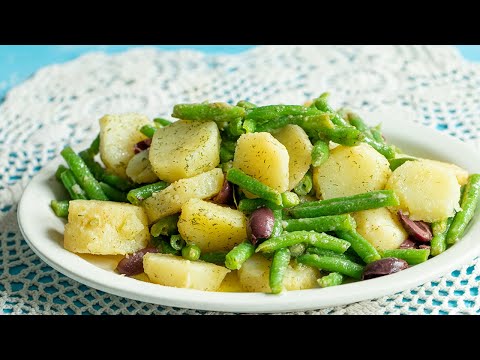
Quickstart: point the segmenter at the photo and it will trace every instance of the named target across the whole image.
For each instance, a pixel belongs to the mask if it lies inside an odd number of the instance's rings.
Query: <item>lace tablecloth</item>
[[[236,55],[208,55],[192,51],[163,52],[155,49],[135,49],[116,55],[91,53],[65,64],[43,68],[27,81],[10,91],[0,109],[0,308],[3,313],[26,314],[204,314],[209,312],[159,306],[115,296],[87,287],[55,271],[36,256],[23,239],[16,220],[17,204],[28,181],[67,144],[92,139],[98,131],[98,120],[104,113],[140,112],[150,116],[169,116],[174,103],[210,100],[226,100],[234,102],[243,98],[259,104],[278,103],[301,103],[325,90],[331,92],[333,105],[372,111],[402,111],[405,118],[448,133],[465,141],[475,141],[480,127],[480,65],[464,61],[455,48],[448,46],[264,46]],[[476,260],[440,278],[411,290],[374,300],[339,307],[305,312],[307,314],[480,314],[480,301],[477,295],[480,278],[480,266]]]

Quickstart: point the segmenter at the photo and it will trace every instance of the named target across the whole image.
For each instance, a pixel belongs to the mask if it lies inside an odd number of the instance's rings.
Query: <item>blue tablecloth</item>
[[[82,54],[92,51],[104,51],[108,53],[114,53],[126,50],[136,46],[128,45],[63,45],[59,46],[55,45],[17,45],[15,46],[0,46],[0,101],[10,88],[27,78],[40,68],[47,65],[55,63],[60,63],[71,60]],[[171,50],[177,50],[183,48],[195,49],[209,53],[237,53],[253,47],[253,45],[156,45],[155,47]],[[474,61],[480,61],[480,45],[461,45],[457,47],[465,58]]]

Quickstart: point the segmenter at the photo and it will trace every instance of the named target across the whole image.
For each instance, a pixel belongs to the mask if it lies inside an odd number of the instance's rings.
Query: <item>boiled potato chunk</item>
[[[158,181],[158,176],[154,173],[149,160],[149,148],[133,156],[130,160],[126,169],[126,175],[136,183],[150,183]]]
[[[233,163],[233,167],[241,170],[251,176],[281,193],[289,190],[289,155],[285,146],[276,139],[270,133],[264,132],[250,133],[241,135],[237,142]]]
[[[311,162],[311,155],[313,146],[304,130],[298,125],[289,124],[281,129],[273,135],[276,139],[286,147],[289,155],[289,184],[288,189],[291,190],[300,182],[309,169]]]
[[[259,254],[255,254],[246,261],[238,271],[238,276],[240,283],[245,291],[250,292],[271,292],[269,281],[269,276],[271,261]],[[293,265],[293,261],[289,266],[286,272],[283,283],[286,290],[293,290],[308,289],[318,287],[317,280],[320,276],[319,272],[317,269],[301,264]]]
[[[101,255],[115,255],[119,254],[123,255],[135,252],[146,247],[150,239],[147,216],[142,208],[130,204],[106,201],[88,200],[72,200],[69,204],[68,222],[65,226],[64,239],[64,246],[67,250],[78,253],[85,253]]]
[[[177,213],[181,210],[183,204],[192,198],[205,199],[211,198],[221,190],[225,178],[221,169],[217,168],[193,177],[179,180],[171,184],[163,190],[152,194],[152,196],[143,201],[142,205],[145,209],[149,219],[150,223],[154,222],[163,217]]]
[[[170,125],[157,130],[152,140],[149,157],[153,170],[162,181],[173,182],[183,178],[189,178],[215,168],[220,162],[219,152],[221,139],[218,127],[215,122],[211,121],[204,122],[183,120],[177,121]]]
[[[464,169],[454,164],[439,161],[435,160],[423,159],[421,160],[426,161],[431,164],[439,166],[446,171],[449,171],[453,173],[456,177],[458,182],[461,186],[465,185],[468,181],[469,173]]]
[[[217,291],[226,275],[230,272],[227,268],[206,262],[198,261],[190,261],[182,258],[182,257],[169,254],[151,253],[147,253],[143,258],[144,271],[148,276],[151,282],[162,285],[183,288],[188,288],[206,291]]]
[[[360,211],[352,214],[357,224],[357,232],[367,240],[378,250],[386,250],[397,249],[408,237],[408,235],[399,221],[398,217],[385,208],[379,208],[370,210]]]
[[[232,209],[199,199],[191,199],[182,206],[182,211],[178,223],[178,230],[182,237],[188,243],[193,243],[200,247],[202,252],[221,251],[226,251],[230,250],[236,245],[247,239],[247,223],[245,215],[240,211]]]
[[[388,160],[368,144],[363,143],[357,146],[351,147],[341,145],[332,150],[327,161],[318,167],[314,168],[313,177],[313,181],[317,197],[327,199],[354,195],[371,191],[383,189],[391,173]]]
[[[130,160],[134,155],[134,145],[139,142],[145,140],[147,137],[139,131],[142,126],[151,123],[146,116],[134,113],[127,113],[118,115],[105,115],[99,120],[100,124],[100,155],[103,162],[108,169],[119,176],[126,177],[126,169]]]
[[[401,210],[407,214],[413,220],[421,220],[427,222],[435,222],[453,216],[458,209],[459,211],[460,186],[454,173],[428,161],[418,160],[420,161],[409,161],[396,169],[389,179],[386,185],[386,189],[394,190],[400,201],[400,205],[394,210]]]

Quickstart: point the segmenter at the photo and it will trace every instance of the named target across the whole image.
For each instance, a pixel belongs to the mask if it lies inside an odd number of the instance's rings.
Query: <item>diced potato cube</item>
[[[130,160],[126,169],[126,175],[136,183],[150,183],[158,181],[158,176],[154,173],[149,160],[149,148],[133,156]]]
[[[269,276],[271,261],[260,254],[255,254],[246,261],[238,271],[238,278],[245,292],[271,292],[269,281]],[[319,286],[316,280],[320,277],[319,270],[302,264],[295,264],[291,263],[287,269],[283,282],[286,291],[315,288]]]
[[[151,144],[149,157],[153,170],[162,181],[173,182],[183,178],[189,178],[215,168],[220,162],[220,158],[219,153],[221,140],[218,128],[215,122],[209,121],[205,122],[195,121],[179,120],[168,126],[161,128],[156,131]]]
[[[281,193],[289,190],[289,155],[286,147],[282,144],[269,133],[265,132],[259,132],[257,133],[250,133],[241,135],[237,142],[233,163],[233,167],[241,170],[251,176]]]
[[[101,255],[115,255],[119,254],[123,255],[133,253],[141,249],[146,247],[150,239],[150,235],[148,227],[148,220],[144,210],[140,207],[125,203],[91,200],[72,200],[69,204],[68,222],[65,226],[64,239],[64,246],[67,250],[78,253],[85,253]]]
[[[287,148],[289,156],[289,190],[293,189],[302,179],[309,169],[311,164],[311,155],[313,146],[304,130],[298,125],[289,124],[272,135]]]
[[[182,211],[178,223],[178,230],[182,237],[188,243],[193,243],[200,247],[203,252],[220,251],[224,250],[227,251],[247,239],[247,223],[245,215],[240,211],[198,199],[191,199],[182,206]]]
[[[378,208],[352,213],[357,225],[357,232],[370,242],[373,246],[379,250],[387,250],[396,249],[408,238],[408,234],[404,229],[397,216],[385,208]]]
[[[145,140],[147,137],[139,131],[142,126],[151,123],[146,116],[134,113],[127,113],[116,115],[105,115],[99,120],[100,126],[100,156],[107,169],[120,176],[126,177],[126,169],[130,160],[134,155],[134,145],[139,142]]]
[[[201,261],[190,261],[178,256],[168,254],[152,253],[146,253],[143,258],[144,271],[148,276],[151,282],[162,285],[183,288],[187,288],[208,291],[217,291],[223,280],[230,270],[224,267]]]
[[[216,168],[209,171],[190,178],[181,179],[171,184],[163,190],[152,194],[153,195],[143,201],[142,205],[145,209],[149,219],[150,223],[152,223],[163,217],[180,212],[182,205],[192,198],[205,199],[211,198],[221,190],[225,178],[221,169]]]
[[[421,220],[427,222],[435,222],[453,216],[456,211],[460,209],[459,205],[460,195],[460,186],[454,173],[428,161],[418,160],[420,161],[409,161],[396,169],[391,176],[386,185],[386,189],[394,190],[400,201],[400,205],[394,209],[401,210],[408,215],[413,220]]]
[[[327,199],[354,195],[371,191],[383,189],[391,173],[388,160],[369,145],[364,143],[353,147],[339,146],[332,150],[327,161],[318,167],[314,168],[313,177],[313,181],[317,197]]]

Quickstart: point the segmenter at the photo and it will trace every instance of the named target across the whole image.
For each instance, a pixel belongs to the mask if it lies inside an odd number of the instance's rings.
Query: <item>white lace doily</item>
[[[237,55],[207,55],[193,51],[165,52],[150,48],[135,49],[116,55],[92,53],[65,64],[45,67],[31,78],[10,91],[0,109],[0,308],[3,313],[28,314],[201,314],[208,312],[166,307],[135,301],[112,295],[87,287],[55,271],[38,258],[23,240],[16,219],[16,210],[22,191],[32,176],[67,144],[92,139],[98,131],[98,119],[106,113],[139,112],[147,115],[168,117],[174,104],[182,102],[198,102],[206,100],[235,101],[245,99],[259,104],[280,103],[302,103],[324,91],[331,91],[333,106],[347,105],[355,109],[404,112],[406,118],[443,131],[466,141],[474,141],[480,129],[480,65],[465,61],[453,46],[265,46]],[[438,279],[411,290],[371,301],[366,301],[346,306],[306,312],[314,314],[480,314],[480,300],[477,295],[480,278],[480,265],[475,261]]]

